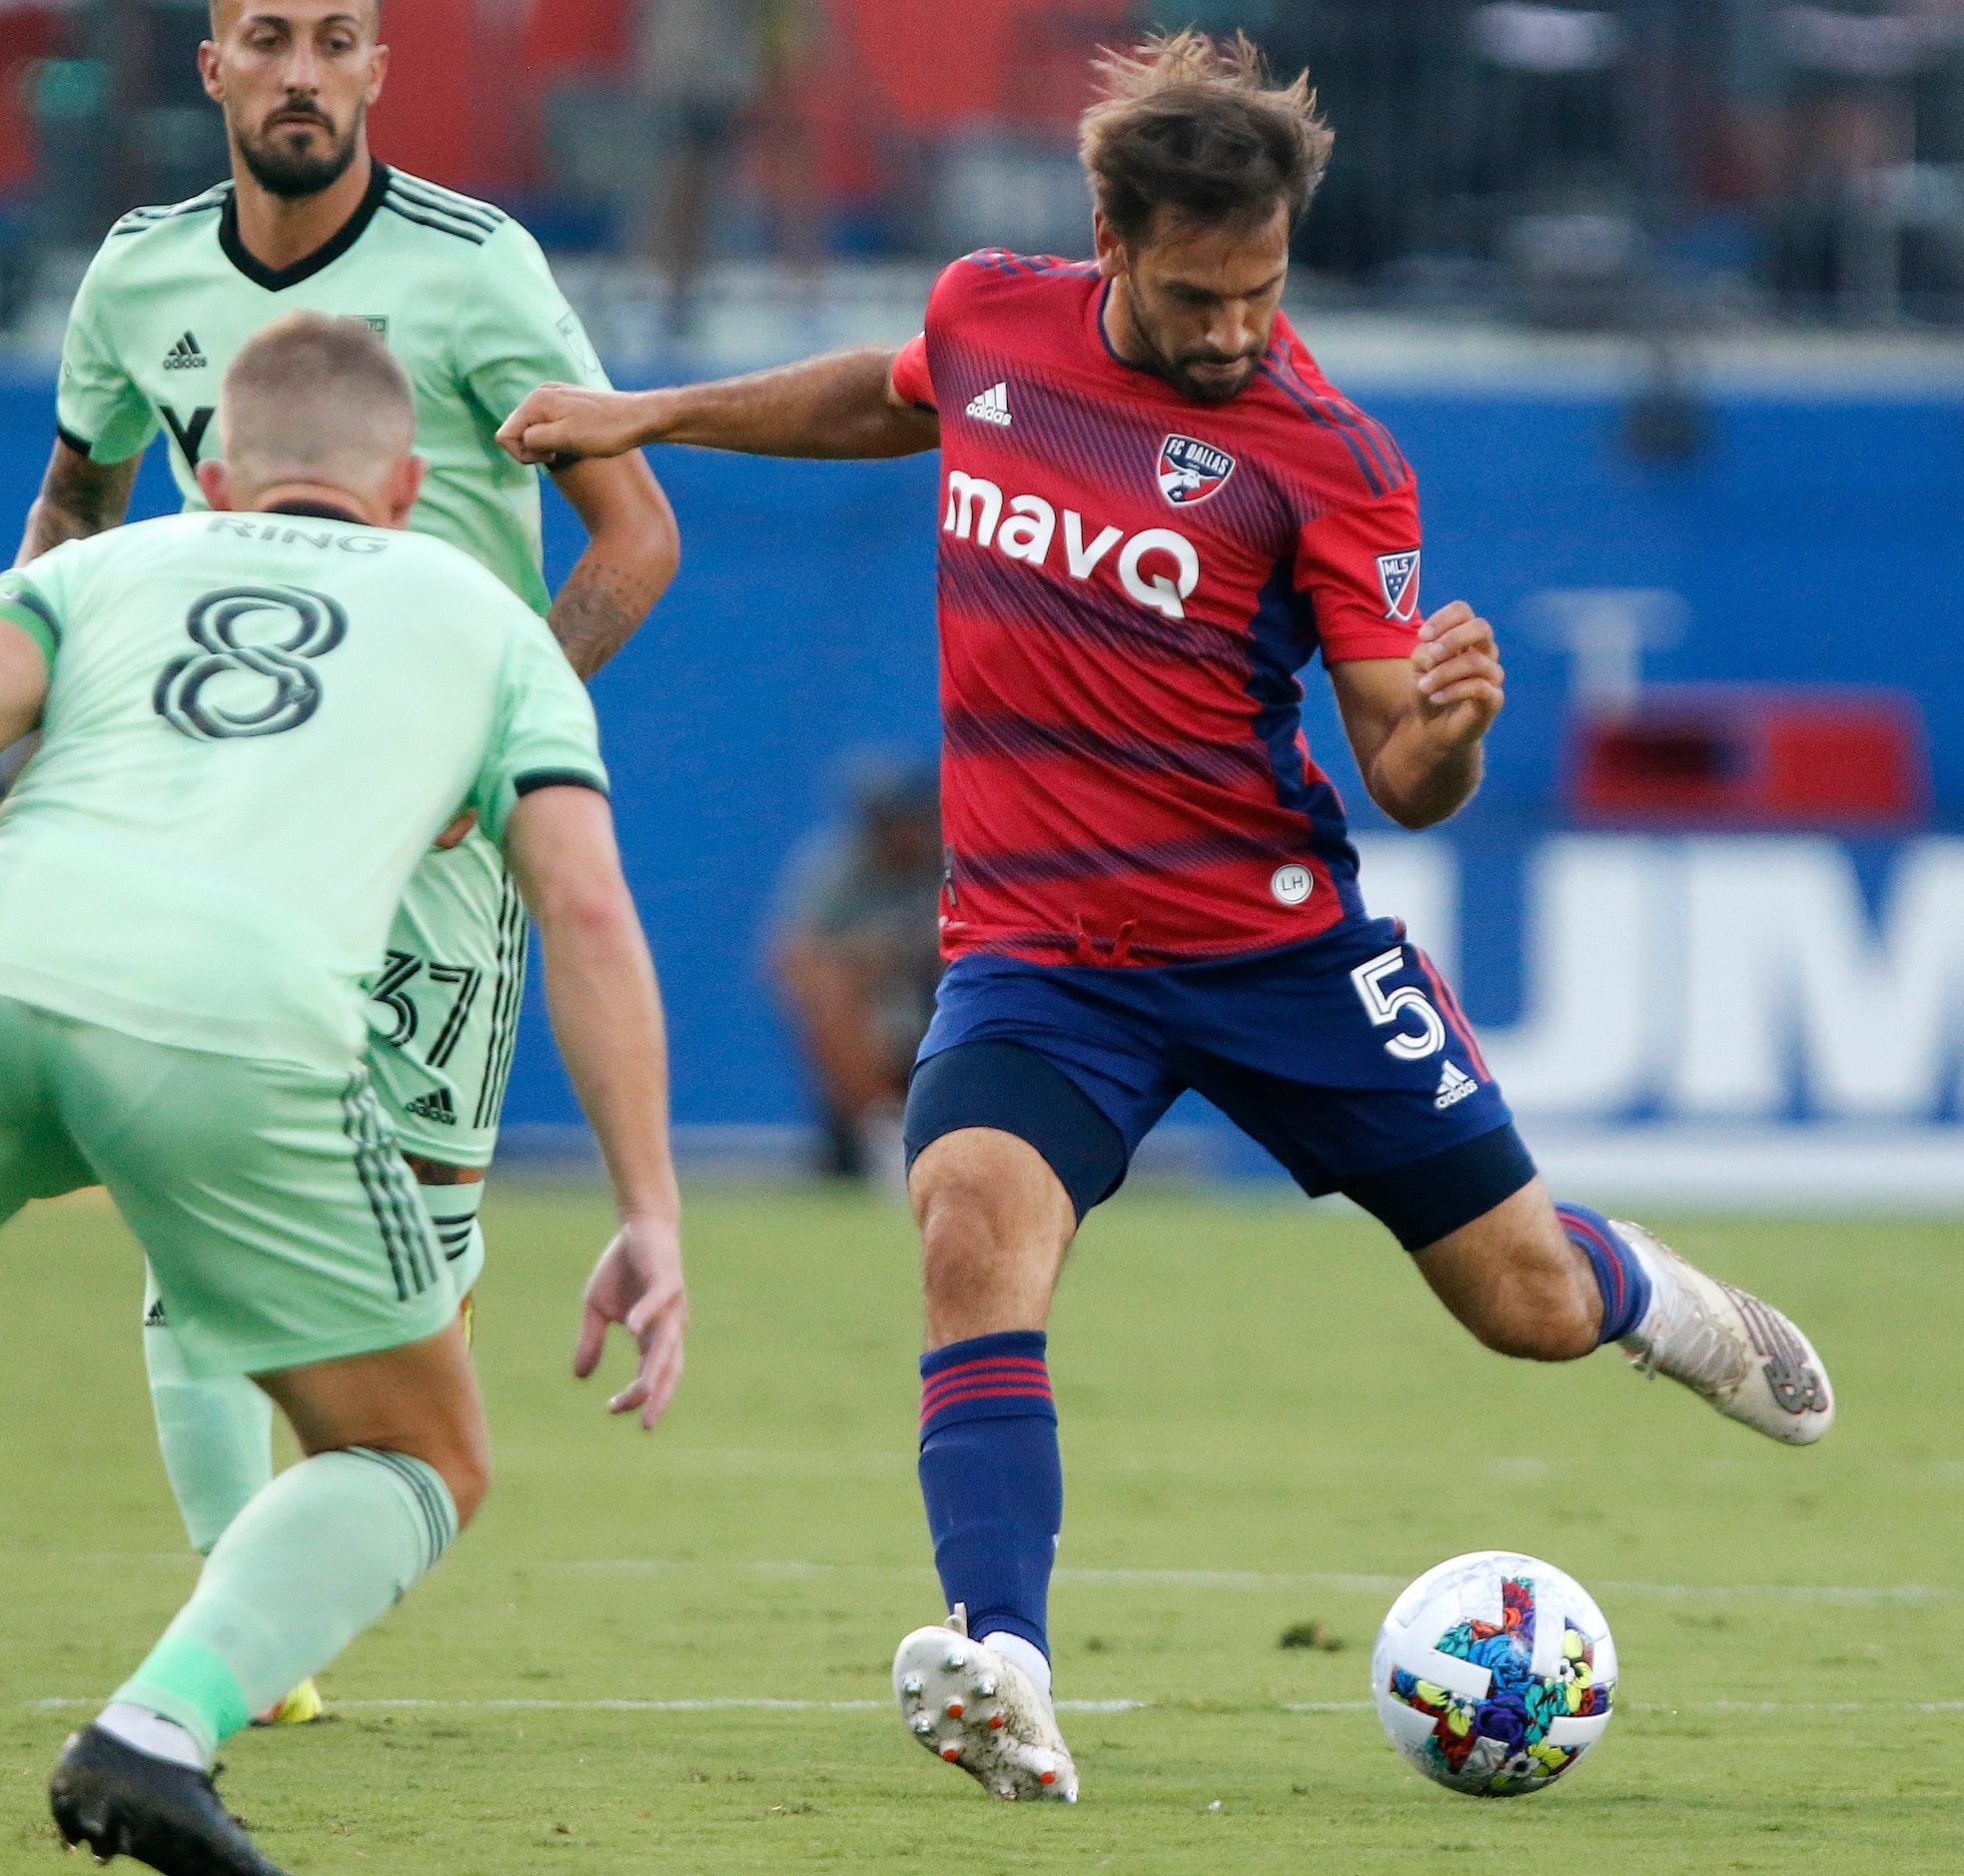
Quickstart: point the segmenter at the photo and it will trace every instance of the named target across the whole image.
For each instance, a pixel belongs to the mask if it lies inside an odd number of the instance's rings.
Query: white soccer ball
[[[1429,1777],[1453,1790],[1478,1796],[1510,1796],[1542,1788],[1565,1773],[1607,1729],[1618,1671],[1613,1638],[1597,1604],[1569,1575],[1536,1558],[1508,1551],[1485,1551],[1450,1559],[1424,1574],[1398,1597],[1380,1632],[1373,1659],[1374,1694],[1381,1722],[1402,1754]]]

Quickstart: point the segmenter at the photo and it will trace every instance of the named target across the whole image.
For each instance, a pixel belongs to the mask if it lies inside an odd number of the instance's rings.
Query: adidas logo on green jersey
[[[193,334],[187,330],[166,357],[163,363],[165,371],[178,371],[207,368],[210,362],[200,348]]]

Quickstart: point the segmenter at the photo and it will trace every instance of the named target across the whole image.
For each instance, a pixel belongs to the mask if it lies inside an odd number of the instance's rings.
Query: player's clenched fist
[[[553,466],[584,458],[619,457],[650,439],[646,395],[549,383],[532,392],[499,429],[496,441],[521,464]]]
[[[1484,735],[1504,702],[1504,675],[1492,626],[1464,601],[1454,601],[1431,616],[1420,628],[1418,645],[1413,654],[1421,712],[1431,728],[1455,741],[1475,741]]]

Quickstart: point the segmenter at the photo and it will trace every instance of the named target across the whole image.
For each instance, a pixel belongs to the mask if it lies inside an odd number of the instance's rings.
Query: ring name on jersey
[[[1121,586],[1138,603],[1174,619],[1186,618],[1185,601],[1195,593],[1203,573],[1199,552],[1190,538],[1170,528],[1154,527],[1129,535],[1113,524],[1090,528],[1082,514],[1033,494],[1009,495],[995,482],[954,469],[948,472],[943,531],[986,548],[993,544],[1011,560],[1045,567],[1061,530],[1066,568],[1073,579],[1088,582],[1116,549],[1114,565]]]
[[[338,551],[365,556],[388,552],[391,542],[381,533],[353,534],[331,528],[310,530],[304,523],[281,517],[260,518],[233,514],[221,514],[213,518],[206,530],[211,533],[226,533],[288,545],[307,544],[323,551]]]

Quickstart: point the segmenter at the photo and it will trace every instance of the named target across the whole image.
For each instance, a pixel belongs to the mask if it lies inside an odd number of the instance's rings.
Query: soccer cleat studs
[[[1074,1802],[1078,1794],[1076,1773],[1048,1702],[1020,1667],[967,1636],[956,1623],[917,1630],[902,1640],[894,1662],[893,1683],[903,1722],[924,1747],[974,1776],[991,1797],[1004,1800]]]

